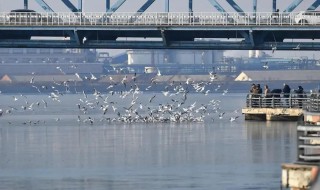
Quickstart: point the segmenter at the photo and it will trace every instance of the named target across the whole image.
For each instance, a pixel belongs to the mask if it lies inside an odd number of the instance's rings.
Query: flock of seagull
[[[77,98],[79,98],[75,106],[77,114],[75,114],[77,122],[92,125],[96,123],[159,123],[204,122],[207,117],[212,123],[216,119],[222,119],[226,118],[231,122],[235,121],[239,116],[238,111],[236,110],[226,114],[226,111],[222,110],[220,106],[220,100],[216,99],[212,99],[205,103],[203,103],[202,97],[214,92],[224,95],[228,93],[228,89],[222,89],[220,85],[213,83],[219,76],[213,72],[209,72],[207,82],[196,82],[189,78],[184,82],[172,82],[166,85],[158,81],[157,76],[161,76],[160,71],[149,81],[141,81],[138,83],[139,78],[135,73],[130,80],[128,75],[123,75],[122,80],[117,82],[113,79],[113,75],[106,76],[110,82],[100,91],[93,87],[91,92],[82,90]],[[70,82],[67,81],[59,83],[54,80],[52,86],[36,85],[34,81],[34,76],[30,80],[31,87],[36,89],[39,94],[47,94],[49,99],[43,98],[30,104],[26,95],[12,96],[12,101],[16,102],[20,99],[23,99],[25,103],[20,106],[10,106],[0,111],[0,117],[17,112],[28,111],[34,111],[37,109],[49,109],[47,100],[57,103],[63,103],[63,96],[70,91]],[[36,125],[46,121],[28,121],[22,123]],[[84,77],[88,80],[96,80],[99,78],[90,73],[90,77]],[[198,101],[189,100],[190,94],[196,94]],[[55,118],[55,121],[60,122],[62,118]],[[158,92],[152,91],[155,86]],[[58,86],[62,89],[67,89],[58,91]],[[74,74],[80,78],[79,73]],[[8,124],[13,124],[9,120]],[[57,69],[62,70],[58,66]]]

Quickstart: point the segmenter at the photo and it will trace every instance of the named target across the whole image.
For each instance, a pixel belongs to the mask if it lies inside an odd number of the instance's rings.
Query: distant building
[[[84,49],[58,49],[36,48],[6,48],[0,49],[0,64],[11,63],[79,63],[96,62],[97,60],[98,54],[96,50]]]
[[[263,70],[261,71],[244,71],[239,74],[235,79],[235,81],[320,81],[320,70]]]
[[[65,82],[82,82],[83,80],[74,75],[31,75],[4,75],[4,76],[0,78],[0,81],[3,83],[30,83],[31,79],[33,82],[34,83],[58,83],[62,84]]]
[[[11,77],[6,74],[4,75],[0,78],[0,82],[5,83],[12,83],[12,79],[10,78]]]
[[[127,50],[128,58],[128,66],[137,65],[154,65],[173,64],[184,65],[207,64],[211,64],[223,61],[223,50]]]
[[[89,63],[83,64],[85,63],[71,63],[73,64],[67,63],[45,63],[47,64],[39,63],[3,63],[5,64],[0,64],[0,76],[5,74],[12,75],[29,75],[33,73],[36,75],[54,75],[67,74],[71,74],[80,73],[78,74],[87,73],[93,73],[98,74],[103,73],[103,64],[101,63]]]

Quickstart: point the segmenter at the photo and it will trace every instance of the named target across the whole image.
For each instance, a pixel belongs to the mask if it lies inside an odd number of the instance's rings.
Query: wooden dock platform
[[[303,110],[300,108],[243,108],[242,110],[242,114],[245,114],[245,120],[250,120],[269,121],[294,121],[303,120]]]
[[[282,97],[282,94],[271,94],[267,96],[269,97],[264,97],[260,95],[256,95],[248,94],[246,101],[246,107],[242,109],[242,112],[245,116],[245,120],[273,121],[302,121],[304,116],[304,108],[307,104],[309,102],[309,98],[306,96],[302,98],[297,96],[296,94],[290,94],[289,97]]]

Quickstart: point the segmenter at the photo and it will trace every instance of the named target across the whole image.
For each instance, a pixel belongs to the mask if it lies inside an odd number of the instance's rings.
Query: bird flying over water
[[[239,116],[235,116],[237,117],[232,117],[229,119],[230,121],[231,122],[235,121],[238,117],[239,119]]]
[[[265,62],[265,64],[263,66],[264,69],[269,69],[268,62]]]

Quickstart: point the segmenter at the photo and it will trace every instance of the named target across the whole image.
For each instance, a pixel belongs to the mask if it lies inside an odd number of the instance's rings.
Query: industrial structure
[[[152,13],[145,11],[157,0],[148,0],[135,12],[124,13],[116,12],[127,0],[119,0],[111,6],[110,0],[106,0],[106,11],[102,13],[94,13],[82,12],[82,1],[80,0],[77,7],[68,0],[61,0],[72,12],[68,13],[53,12],[52,8],[43,0],[36,0],[45,12],[14,12],[0,13],[0,47],[22,47],[79,48],[90,48],[137,49],[184,49],[257,50],[308,50],[320,50],[320,43],[312,40],[320,39],[319,26],[317,15],[311,15],[312,20],[308,22],[297,12],[293,12],[297,6],[301,4],[304,0],[295,0],[281,13],[277,10],[276,0],[272,1],[272,10],[268,12],[257,12],[257,0],[253,0],[252,7],[252,12],[246,12],[232,0],[227,0],[228,3],[236,12],[226,12],[226,8],[220,5],[217,0],[208,0],[218,12],[212,12],[206,13],[193,11],[194,1],[188,0],[189,12],[170,12],[170,5],[169,0],[165,1],[166,12]],[[319,6],[320,1],[316,0],[307,10],[314,10]],[[29,9],[27,0],[25,0],[25,9]],[[48,40],[43,40],[50,37],[61,37]],[[214,40],[197,40],[204,39],[216,39]],[[296,39],[303,40],[295,43]],[[38,37],[44,37],[41,41]]]

